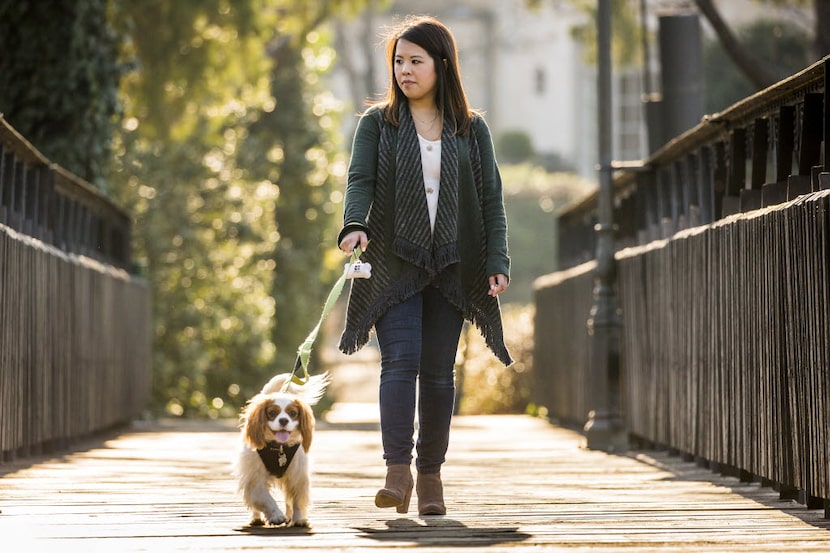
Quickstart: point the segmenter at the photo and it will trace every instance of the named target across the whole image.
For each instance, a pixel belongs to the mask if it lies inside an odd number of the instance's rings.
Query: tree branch
[[[814,8],[815,12],[815,24],[814,55],[816,60],[820,59],[830,53],[830,0],[815,0]]]
[[[700,11],[712,26],[726,52],[739,69],[759,90],[767,87],[777,82],[775,75],[753,57],[750,53],[737,39],[730,28],[725,22],[711,0],[695,0],[695,3]]]

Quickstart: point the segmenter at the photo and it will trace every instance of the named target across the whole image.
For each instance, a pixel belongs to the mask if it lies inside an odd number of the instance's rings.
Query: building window
[[[537,95],[544,95],[546,86],[546,79],[545,70],[542,68],[537,68],[535,71],[535,90]]]
[[[625,160],[635,160],[647,157],[647,142],[644,116],[643,112],[644,108],[642,98],[642,73],[637,69],[618,71],[616,78],[615,119],[614,123],[615,139],[615,147],[614,158]]]

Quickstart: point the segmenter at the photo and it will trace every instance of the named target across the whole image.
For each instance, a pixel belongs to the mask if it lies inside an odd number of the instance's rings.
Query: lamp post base
[[[586,447],[589,449],[610,452],[620,452],[628,450],[629,446],[627,433],[622,420],[618,415],[607,413],[599,413],[596,411],[591,411],[584,427],[584,432],[587,440]]]

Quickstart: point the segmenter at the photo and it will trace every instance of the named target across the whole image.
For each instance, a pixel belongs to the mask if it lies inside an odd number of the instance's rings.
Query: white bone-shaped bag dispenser
[[[348,263],[344,265],[344,273],[347,279],[362,278],[371,278],[371,264],[367,262],[363,262],[358,259],[353,263]]]

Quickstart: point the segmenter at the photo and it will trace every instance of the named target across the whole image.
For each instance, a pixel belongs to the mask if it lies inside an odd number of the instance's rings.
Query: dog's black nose
[[[278,422],[283,426],[287,426],[289,423],[290,421],[291,420],[285,417],[282,417],[278,419]]]

